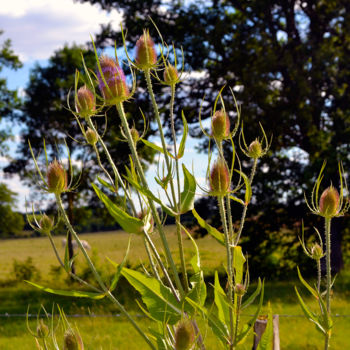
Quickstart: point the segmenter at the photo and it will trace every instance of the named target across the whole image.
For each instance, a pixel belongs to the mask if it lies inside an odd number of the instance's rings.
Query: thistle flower
[[[176,84],[179,80],[179,75],[177,70],[176,67],[175,67],[169,63],[165,65],[163,76],[164,83],[168,85],[172,85]]]
[[[237,296],[243,296],[245,294],[246,290],[244,286],[244,285],[238,283],[238,284],[235,285],[234,290],[234,291]]]
[[[91,116],[95,114],[96,106],[95,101],[95,97],[92,91],[90,90],[84,85],[77,91],[76,99],[75,101],[76,111],[82,118],[86,118]]]
[[[47,188],[48,192],[57,194],[61,194],[61,193],[66,191],[67,189],[67,174],[61,163],[56,160],[53,161],[53,162],[49,164],[47,174]]]
[[[230,185],[230,176],[229,171],[225,162],[221,159],[220,159],[216,161],[212,167],[210,175],[210,188],[213,195],[223,196],[229,191]]]
[[[310,254],[311,252],[311,257],[316,260],[320,260],[324,255],[322,247],[317,243],[315,243],[311,248]]]
[[[137,68],[141,70],[151,69],[156,65],[157,61],[157,54],[155,49],[155,45],[147,30],[144,30],[143,35],[137,40],[136,45],[136,51],[135,60]]]
[[[224,139],[228,138],[230,134],[230,123],[229,118],[227,114],[224,110],[218,110],[220,111],[216,111],[212,118],[211,122],[212,128],[212,135],[217,141],[221,141]]]
[[[248,148],[248,153],[249,157],[256,159],[260,158],[262,156],[263,152],[261,144],[259,140],[257,139],[252,142],[251,143]]]
[[[189,350],[192,346],[194,342],[195,339],[193,326],[191,322],[189,321],[182,321],[178,326],[176,329],[175,334],[175,350]]]
[[[91,145],[93,146],[97,143],[98,139],[98,136],[95,131],[88,127],[85,133],[85,137],[87,142]]]
[[[39,222],[39,225],[43,233],[44,232],[51,232],[54,227],[54,223],[52,219],[45,214],[43,214]]]
[[[339,193],[332,185],[326,189],[322,194],[319,203],[319,211],[322,216],[330,218],[335,216],[338,214],[339,210]]]
[[[67,329],[64,335],[64,350],[84,350],[84,346],[81,338],[79,334],[71,329]]]
[[[126,100],[130,97],[130,93],[126,83],[125,75],[121,67],[117,63],[116,61],[109,57],[105,56],[101,56],[99,60],[101,71],[98,68],[97,73],[99,88],[106,103],[109,104],[115,104]]]

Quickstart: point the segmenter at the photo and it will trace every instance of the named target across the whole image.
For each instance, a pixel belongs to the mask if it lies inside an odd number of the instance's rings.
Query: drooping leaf
[[[252,190],[250,182],[247,176],[243,172],[236,169],[234,170],[241,176],[242,176],[244,181],[246,190],[245,193],[245,205],[248,205],[251,199],[252,195]]]
[[[30,284],[39,289],[49,293],[58,295],[74,297],[88,298],[97,300],[105,297],[105,293],[86,292],[84,291],[64,290],[58,290],[46,287],[41,286],[35,283],[28,281],[24,281]]]
[[[259,277],[258,282],[258,284],[256,289],[248,298],[248,299],[243,302],[241,308],[243,309],[247,307],[253,303],[255,299],[259,294],[261,290],[262,284],[261,285],[261,280]]]
[[[309,291],[317,300],[318,298],[317,291],[310,286],[303,278],[300,272],[300,270],[298,266],[297,269],[299,279],[301,282]]]
[[[147,140],[143,139],[141,139],[144,144],[149,147],[163,154],[164,154],[164,151],[162,147],[155,144]],[[166,153],[170,156],[170,157],[174,159],[174,156],[169,152]]]
[[[178,159],[182,158],[184,154],[186,142],[187,137],[188,133],[188,125],[185,117],[183,111],[182,112],[182,117],[184,129],[183,128],[183,133],[179,148],[177,156]]]
[[[169,288],[165,286],[159,281],[153,277],[149,277],[138,271],[131,270],[124,267],[121,273],[128,281],[141,295],[142,299],[146,306],[151,316],[158,321],[165,322],[172,325],[179,321],[181,317],[181,306],[174,296]]]
[[[184,177],[184,189],[182,193],[181,191],[180,201],[181,199],[180,208],[180,213],[183,214],[190,210],[194,209],[194,202],[196,187],[196,182],[194,177],[187,169],[184,164],[182,164]]]
[[[107,209],[112,216],[122,228],[125,232],[139,234],[143,232],[144,225],[143,221],[137,218],[131,216],[124,211],[120,208],[113,202],[94,184],[92,185],[97,195],[100,199],[105,205]]]
[[[243,277],[243,267],[246,260],[242,252],[242,250],[241,246],[234,246],[232,250],[233,254],[233,263],[234,275],[235,283],[239,285],[242,281]]]
[[[198,223],[201,227],[207,230],[207,232],[221,244],[225,246],[224,237],[224,235],[215,228],[210,225],[203,219],[202,219],[196,211],[195,209],[192,209],[192,212]]]
[[[221,322],[225,323],[227,327],[230,323],[230,312],[231,306],[230,308],[229,302],[225,293],[220,284],[217,271],[215,271],[214,292],[214,300],[216,307],[217,305],[218,312],[218,316]]]
[[[97,179],[99,183],[105,187],[110,191],[113,193],[117,192],[116,191],[116,189],[109,183],[101,178],[102,177],[97,176]]]

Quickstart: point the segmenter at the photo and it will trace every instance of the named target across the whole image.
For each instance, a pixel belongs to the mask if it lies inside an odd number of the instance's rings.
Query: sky
[[[120,26],[121,14],[114,10],[108,13],[100,9],[98,5],[93,6],[87,3],[82,4],[68,0],[0,0],[0,29],[5,32],[0,37],[0,44],[7,38],[11,39],[14,52],[19,55],[24,67],[16,71],[3,70],[0,77],[6,77],[9,88],[18,90],[21,95],[29,79],[30,70],[37,63],[44,65],[55,50],[62,48],[66,44],[85,44],[91,36],[99,32],[100,24],[110,22],[115,29]],[[203,166],[196,167],[196,177],[200,183],[205,184],[205,172],[206,156],[196,154],[194,150],[195,140],[190,139],[184,161],[188,168],[192,170],[192,164],[194,159]],[[25,198],[29,196],[30,190],[21,183],[17,175],[9,179],[1,179],[0,181],[7,183],[10,189],[19,194],[17,206],[20,211],[25,211]],[[0,127],[10,127],[15,137],[9,144],[10,148],[10,156],[13,156],[19,137],[20,126],[1,122]],[[153,179],[156,166],[152,165],[148,172],[148,178],[154,191],[155,187]],[[6,165],[7,159],[0,158],[0,166]]]

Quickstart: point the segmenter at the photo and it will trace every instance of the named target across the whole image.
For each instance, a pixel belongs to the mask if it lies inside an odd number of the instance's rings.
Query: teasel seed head
[[[322,194],[320,198],[319,205],[319,211],[321,216],[323,216],[327,218],[331,218],[337,215],[339,211],[339,200],[340,202],[339,194],[336,188],[335,189],[332,185],[326,189]]]
[[[48,192],[57,194],[61,194],[61,193],[66,191],[67,189],[67,174],[61,163],[56,160],[55,160],[49,164],[47,172],[47,178]]]

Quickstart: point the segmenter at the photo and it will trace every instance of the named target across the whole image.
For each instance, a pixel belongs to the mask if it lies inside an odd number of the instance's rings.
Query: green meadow
[[[145,348],[143,342],[126,320],[122,317],[114,317],[119,311],[107,300],[92,301],[88,299],[57,296],[43,292],[22,281],[17,281],[13,269],[13,261],[25,262],[28,257],[32,258],[33,269],[39,273],[33,276],[36,283],[56,288],[77,289],[81,287],[68,281],[64,273],[60,271],[49,241],[46,237],[32,238],[0,241],[0,314],[25,314],[29,305],[29,314],[36,314],[42,304],[50,311],[53,303],[59,304],[68,315],[81,315],[85,317],[69,317],[70,322],[77,325],[83,337],[86,349],[117,349],[128,350]],[[294,287],[297,276],[295,275],[282,282],[266,281],[265,296],[265,306],[269,300],[275,314],[280,314],[280,329],[281,349],[321,349],[323,342],[315,327],[304,318],[295,296]],[[94,234],[81,234],[82,239],[87,240],[92,248],[90,253],[106,281],[110,278],[114,270],[108,259],[118,262],[122,261],[130,238],[128,234],[119,231]],[[25,317],[0,317],[0,349],[10,350],[19,349],[35,349],[34,340],[27,330]],[[211,237],[196,240],[201,252],[201,258],[208,283],[208,303],[212,303],[211,277],[215,269],[224,274],[223,262],[225,258],[224,247],[220,247]],[[334,315],[350,315],[350,276],[345,270],[337,279],[333,294],[332,311]],[[151,325],[151,321],[144,317],[135,300],[139,296],[122,278],[115,292],[117,297],[137,319],[141,326],[146,329]],[[334,317],[334,331],[332,335],[332,349],[350,349],[350,316],[346,317]],[[130,252],[128,258],[128,266],[143,269],[146,259],[142,237],[132,236]],[[207,349],[219,349],[209,328],[203,323],[201,327],[206,339]],[[89,279],[90,275],[82,257],[78,254],[76,261],[78,273]],[[167,228],[170,245],[176,252],[176,237],[171,226]],[[191,257],[193,249],[190,241],[185,239],[185,250],[187,257]],[[60,254],[65,254],[61,242],[63,237],[54,237]],[[251,335],[242,349],[251,349],[253,339]],[[36,327],[36,317],[28,319],[33,331]],[[246,309],[244,318],[248,320],[254,309]],[[308,300],[307,292],[300,286],[304,298]],[[159,248],[160,243],[155,234],[154,239]],[[58,344],[62,343],[58,332]],[[315,303],[314,310],[318,309]]]

